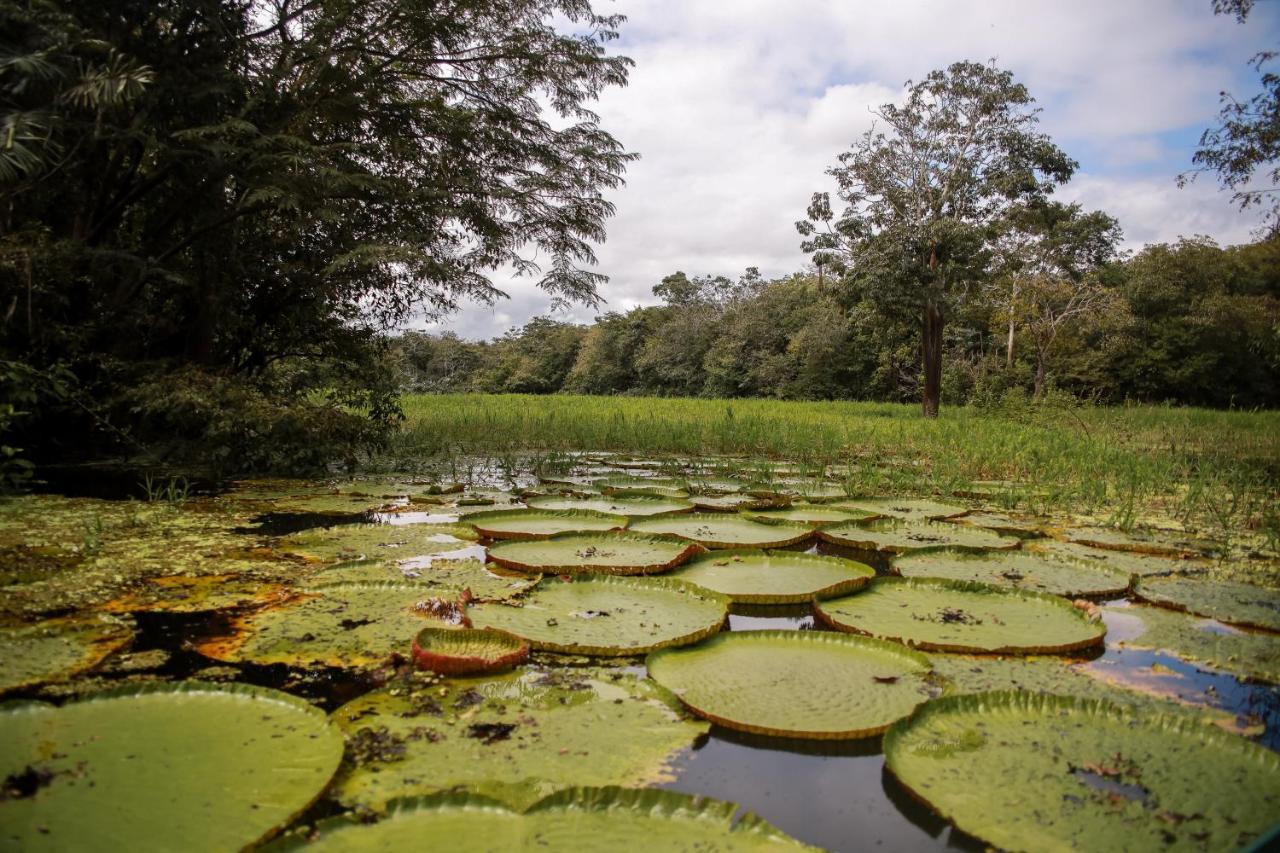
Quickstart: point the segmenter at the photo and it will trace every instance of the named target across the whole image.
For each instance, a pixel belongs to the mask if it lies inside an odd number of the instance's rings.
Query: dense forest
[[[921,392],[919,322],[880,311],[873,296],[847,280],[821,279],[812,271],[766,281],[752,268],[740,277],[669,275],[652,288],[659,305],[603,314],[587,327],[540,317],[488,343],[411,331],[395,339],[392,355],[403,388],[417,393],[501,392],[917,401]],[[1219,407],[1274,407],[1280,404],[1280,238],[1224,249],[1203,238],[1150,246],[1130,258],[1105,263],[1090,271],[1098,290],[1085,310],[1073,313],[1069,295],[1047,292],[1009,308],[1007,282],[996,275],[946,330],[943,384],[944,403],[986,403],[1021,393],[1031,397],[1054,390],[1101,402],[1148,401]]]

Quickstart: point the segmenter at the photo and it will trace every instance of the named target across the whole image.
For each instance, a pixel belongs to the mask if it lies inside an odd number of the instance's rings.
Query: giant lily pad
[[[1179,532],[1136,528],[1128,532],[1108,527],[1084,527],[1066,530],[1062,536],[1069,542],[1097,548],[1168,557],[1186,557],[1199,556],[1206,550],[1213,550],[1216,544],[1177,533]]]
[[[290,594],[284,585],[243,579],[236,575],[172,575],[149,578],[130,594],[106,603],[101,609],[115,613],[146,612],[195,613],[249,607],[280,600]]]
[[[334,796],[343,804],[379,809],[393,798],[458,789],[493,797],[521,808],[556,790],[578,784],[656,785],[671,780],[670,762],[707,730],[706,724],[689,719],[663,689],[644,679],[614,669],[530,669],[493,676],[449,678],[441,684],[399,684],[363,695],[335,711],[332,718],[345,732],[354,761],[337,779]]]
[[[926,657],[894,643],[834,633],[768,630],[726,633],[692,648],[664,650],[651,655],[645,660],[651,677],[676,695],[698,715],[736,730],[794,738],[847,739],[875,735],[928,699],[934,689],[928,677],[932,667]]]
[[[868,585],[861,593],[815,604],[816,616],[832,627],[901,642],[914,647],[929,650],[990,654],[1060,653],[1100,645],[1106,632],[1104,626],[1057,596],[943,579],[881,578]]]
[[[1129,574],[1104,566],[1096,566],[1080,561],[1020,550],[983,553],[943,550],[907,554],[893,560],[893,568],[904,577],[930,577],[977,582],[1054,594],[1067,597],[1121,595],[1129,588]]]
[[[302,700],[276,691],[242,685],[220,686],[188,682],[99,695],[57,707],[30,702],[0,710],[0,774],[8,780],[30,778],[31,792],[0,798],[0,846],[17,850],[163,849],[178,846],[188,850],[227,851],[247,847],[300,814],[320,795],[342,758],[342,738],[323,713]]]
[[[665,538],[633,533],[572,534],[553,535],[545,540],[501,542],[488,549],[488,559],[502,567],[528,572],[563,573],[648,574],[660,573],[681,564],[702,549],[697,545]]]
[[[862,522],[848,522],[819,529],[818,534],[824,541],[864,551],[874,551],[887,554],[897,554],[945,548],[971,550],[1005,550],[1019,547],[1020,539],[1005,537],[981,528],[968,528],[957,525],[928,521],[918,521],[886,518]]]
[[[346,525],[307,531],[288,537],[281,542],[280,549],[319,561],[346,561],[358,559],[401,559],[424,555],[441,553],[466,547],[477,536],[473,529],[460,525]]]
[[[968,512],[968,508],[960,505],[948,504],[926,499],[871,498],[845,501],[838,505],[863,511],[875,515],[914,521],[942,520],[961,516]]]
[[[65,679],[94,668],[111,654],[129,644],[134,637],[130,624],[119,619],[84,617],[70,617],[48,620],[38,623],[0,628],[0,693],[47,682]]]
[[[671,479],[632,477],[610,477],[593,481],[592,485],[606,495],[630,498],[645,496],[678,499],[688,498],[689,493],[687,484],[681,481]]]
[[[462,628],[445,628],[429,627],[421,630],[413,640],[412,653],[415,663],[421,668],[448,675],[457,675],[499,671],[526,661],[529,653],[529,645],[519,638],[499,631]]]
[[[615,498],[609,497],[576,497],[540,496],[527,499],[528,506],[534,509],[557,511],[583,510],[632,517],[645,516],[693,511],[694,505],[685,500],[654,497]]]
[[[496,566],[487,566],[477,559],[454,559],[453,554],[461,551],[397,562],[366,560],[337,564],[317,571],[310,577],[310,585],[353,582],[361,583],[380,582],[410,583],[422,589],[425,596],[457,597],[467,590],[472,598],[479,600],[501,600],[518,596],[535,584],[541,576],[506,570]]]
[[[1198,617],[1160,607],[1142,606],[1104,608],[1105,617],[1113,625],[1122,645],[1163,650],[1185,659],[1238,675],[1280,684],[1280,638],[1273,634],[1225,628]]]
[[[717,632],[726,618],[729,598],[684,582],[665,578],[628,578],[600,576],[568,580],[545,579],[516,606],[500,604],[477,604],[467,610],[475,627],[498,628],[528,640],[537,649],[564,653],[612,656],[643,654],[656,649],[696,642]]]
[[[778,548],[803,542],[813,534],[809,525],[774,521],[766,522],[752,520],[744,516],[715,513],[690,513],[674,516],[644,519],[633,522],[632,527],[635,532],[674,536],[689,540],[708,548],[732,548],[741,547]]]
[[[471,513],[464,518],[465,523],[473,526],[483,538],[498,540],[529,540],[546,539],[553,535],[574,532],[600,532],[624,528],[629,520],[623,515],[610,515],[589,511],[554,511],[527,509]]]
[[[302,667],[321,665],[344,667],[356,667],[382,663],[393,653],[408,653],[411,638],[424,627],[439,623],[428,608],[418,605],[432,597],[431,591],[410,583],[340,583],[314,586],[281,603],[265,607],[232,619],[229,634],[200,641],[195,649],[215,660],[264,664],[279,663]]]
[[[722,495],[694,495],[688,499],[698,511],[731,513],[746,510],[760,510],[788,505],[788,499],[772,496],[764,496],[749,494],[724,494]]]
[[[458,853],[487,851],[608,850],[632,849],[641,840],[645,849],[671,851],[794,851],[810,849],[751,814],[735,822],[736,805],[663,790],[611,788],[572,788],[549,796],[521,815],[483,796],[448,794],[394,802],[386,819],[371,824],[349,817],[330,818],[320,823],[316,837],[292,837],[276,845],[272,850],[359,851],[421,849],[425,839],[442,840],[442,845]]]
[[[699,556],[668,575],[728,596],[735,603],[758,604],[781,604],[803,602],[845,594],[861,588],[876,573],[871,567],[847,559],[789,551],[766,551],[755,549],[716,550]]]
[[[1028,551],[1049,553],[1123,571],[1135,577],[1201,572],[1207,569],[1207,563],[1198,560],[1175,557],[1151,555],[1125,551],[1101,549],[1082,544],[1047,539],[1029,543],[1026,547]]]
[[[1142,578],[1135,586],[1135,593],[1139,598],[1163,606],[1217,619],[1228,623],[1280,631],[1280,590],[1270,589],[1248,584],[1209,580],[1183,576]]]
[[[745,516],[754,520],[771,521],[787,521],[807,524],[815,526],[860,520],[874,517],[874,513],[851,508],[809,503],[797,503],[785,508],[743,512]]]
[[[1036,850],[1236,849],[1267,830],[1280,812],[1280,756],[1243,739],[1177,716],[1154,716],[1102,702],[1018,692],[944,698],[928,704],[910,720],[894,726],[884,740],[887,768],[909,789],[961,829],[1003,850]]]

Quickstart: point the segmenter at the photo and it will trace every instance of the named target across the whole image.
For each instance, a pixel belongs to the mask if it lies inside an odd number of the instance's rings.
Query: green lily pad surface
[[[787,504],[787,500],[769,496],[761,496],[749,494],[726,494],[722,495],[694,495],[688,499],[698,511],[731,513],[746,510],[761,510]]]
[[[907,554],[893,560],[893,568],[904,577],[924,578],[928,577],[977,582],[1054,594],[1067,597],[1121,595],[1129,588],[1129,574],[1104,566],[1094,566],[1084,562],[1019,550],[982,553],[943,550]]]
[[[991,654],[1059,653],[1086,648],[1102,643],[1106,628],[1060,597],[973,583],[939,579],[879,578],[856,594],[816,604],[815,613],[822,621],[841,630],[871,635],[928,650]]]
[[[342,525],[299,533],[282,540],[280,547],[285,551],[320,561],[345,561],[359,559],[401,559],[450,551],[465,547],[476,538],[476,533],[469,527],[458,525],[373,525]]]
[[[894,726],[883,740],[887,767],[908,789],[959,828],[996,847],[1011,850],[1231,850],[1245,845],[1271,827],[1280,811],[1280,756],[1234,735],[1179,717],[1155,716],[1089,700],[1017,692],[943,698],[925,705],[912,719]]]
[[[714,513],[691,513],[680,515],[636,520],[630,528],[637,532],[681,537],[708,548],[737,548],[741,547],[778,548],[803,542],[811,537],[813,531],[808,525],[783,522],[760,522],[743,516]]]
[[[1092,547],[1151,555],[1176,557],[1199,556],[1206,550],[1213,550],[1214,544],[1172,531],[1137,529],[1126,531],[1104,527],[1086,527],[1065,530],[1063,536],[1067,541]]]
[[[729,598],[684,582],[663,578],[628,578],[600,576],[562,581],[546,578],[516,606],[500,604],[477,604],[467,610],[475,627],[500,629],[528,640],[535,649],[574,654],[613,656],[642,654],[660,648],[696,642],[717,632],[726,618]]]
[[[452,556],[460,551],[396,562],[365,560],[337,564],[318,570],[309,577],[309,586],[336,583],[409,583],[423,590],[422,595],[455,598],[469,590],[472,598],[480,600],[501,600],[518,596],[534,585],[541,576],[505,570],[495,566],[487,566],[478,559],[456,559]]]
[[[735,603],[762,604],[788,604],[846,594],[862,587],[876,574],[871,567],[847,559],[789,551],[766,551],[754,549],[716,550],[700,555],[673,572],[670,576],[728,596]]]
[[[1025,547],[1028,551],[1047,553],[1074,559],[1123,571],[1135,577],[1202,572],[1207,568],[1207,563],[1197,560],[1097,548],[1082,544],[1046,539],[1028,543]]]
[[[1139,598],[1163,606],[1217,619],[1228,623],[1280,631],[1280,591],[1248,584],[1217,581],[1184,576],[1142,578],[1135,586],[1135,592]]]
[[[233,618],[229,634],[197,642],[197,651],[216,660],[262,664],[281,663],[299,667],[318,666],[354,667],[380,664],[393,653],[408,654],[412,638],[423,628],[439,622],[418,604],[432,598],[432,591],[410,583],[337,583],[309,588],[283,602]]]
[[[887,518],[862,522],[850,522],[819,528],[818,535],[825,541],[859,550],[893,554],[948,548],[971,550],[1004,550],[1018,548],[1021,540],[1011,537],[1005,537],[988,530],[938,522]]]
[[[926,499],[869,498],[846,501],[839,505],[864,511],[879,516],[884,516],[913,521],[939,520],[958,517],[968,512],[968,508],[962,505],[948,504]]]
[[[594,573],[628,575],[660,573],[681,564],[701,550],[698,545],[665,538],[629,532],[595,534],[565,534],[534,541],[501,542],[488,548],[488,559],[501,566],[521,571],[553,574],[574,573]]]
[[[1041,537],[1046,520],[1040,518],[1016,516],[992,511],[973,511],[954,519],[954,523],[988,529],[1003,535],[1026,537]]]
[[[553,535],[574,532],[601,532],[625,527],[628,519],[621,515],[610,515],[587,511],[554,511],[529,509],[525,510],[480,512],[467,515],[463,521],[475,528],[482,537],[489,539],[507,539],[524,540],[545,539]]]
[[[633,517],[693,511],[694,505],[686,500],[670,499],[655,497],[618,498],[604,497],[576,497],[540,496],[527,499],[528,506],[535,509],[554,511],[564,511],[581,510]]]
[[[126,646],[132,641],[134,633],[128,621],[106,617],[69,617],[10,627],[0,627],[0,693],[47,682],[65,679],[95,667],[111,654]]]
[[[858,520],[873,517],[873,513],[867,511],[821,504],[799,503],[786,508],[751,511],[745,512],[746,517],[756,520],[797,522],[816,526]]]
[[[420,668],[448,675],[495,672],[523,663],[528,658],[530,647],[524,640],[502,632],[455,627],[429,627],[421,630],[413,640],[412,653],[415,664]]]
[[[536,668],[490,676],[450,678],[438,683],[401,683],[365,694],[339,708],[331,717],[345,733],[353,760],[336,781],[333,793],[342,804],[381,809],[391,799],[455,789],[484,794],[521,809],[553,791],[579,784],[645,786],[671,781],[670,763],[707,731],[707,724],[691,719],[665,691],[642,677],[616,670],[585,668]]]
[[[1121,645],[1164,650],[1187,660],[1246,677],[1280,684],[1280,638],[1274,634],[1223,628],[1202,618],[1161,607],[1136,605],[1127,607],[1103,608],[1104,615]]]
[[[31,795],[0,799],[0,848],[27,851],[181,849],[199,851],[238,850],[254,843],[304,810],[320,795],[343,757],[342,737],[319,710],[300,699],[276,691],[242,685],[222,686],[185,682],[93,697],[57,707],[30,702],[0,710],[0,775],[10,780],[28,776],[34,780]]]
[[[760,734],[813,739],[848,739],[875,735],[909,713],[934,693],[929,659],[900,645],[867,638],[824,632],[776,631],[728,632],[692,648],[664,650],[650,655],[646,661],[650,677],[677,695],[694,713],[728,727]]]
[[[736,805],[669,791],[614,788],[570,788],[547,797],[522,814],[506,808],[492,800],[472,795],[446,794],[396,802],[385,819],[371,824],[345,817],[322,821],[315,839],[296,837],[278,843],[272,850],[365,851],[422,849],[424,839],[441,839],[448,850],[463,853],[503,851],[633,850],[640,840],[645,850],[680,851],[794,851],[810,849],[749,813],[735,822]]]
[[[633,477],[610,477],[593,481],[592,485],[604,495],[630,498],[643,496],[676,499],[683,499],[689,496],[688,486],[684,482],[672,479]]]
[[[255,606],[279,600],[288,595],[288,588],[279,584],[268,584],[234,575],[205,575],[197,576],[176,575],[148,578],[146,582],[128,595],[107,603],[102,609],[113,613],[152,612],[183,613],[196,613]]]

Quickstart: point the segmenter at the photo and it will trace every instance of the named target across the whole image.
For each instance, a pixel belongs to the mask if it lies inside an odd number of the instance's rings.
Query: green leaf
[[[667,575],[728,596],[735,603],[758,604],[782,604],[803,602],[846,594],[861,588],[875,575],[874,568],[842,558],[787,551],[766,551],[755,549],[733,549],[715,551],[700,555]]]

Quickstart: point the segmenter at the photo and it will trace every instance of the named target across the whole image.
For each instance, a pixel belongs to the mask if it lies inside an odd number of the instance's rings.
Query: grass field
[[[408,396],[404,402],[406,421],[392,451],[393,465],[464,456],[551,458],[564,451],[607,451],[660,456],[735,457],[741,465],[764,458],[837,468],[857,493],[949,493],[981,481],[1017,482],[1019,499],[1050,508],[1100,514],[1124,527],[1149,517],[1222,532],[1266,534],[1280,527],[1276,504],[1280,490],[1280,412],[1232,412],[1153,406],[1102,408],[1074,406],[1016,407],[992,413],[954,406],[933,422],[921,418],[915,406],[875,403],[509,395]]]

